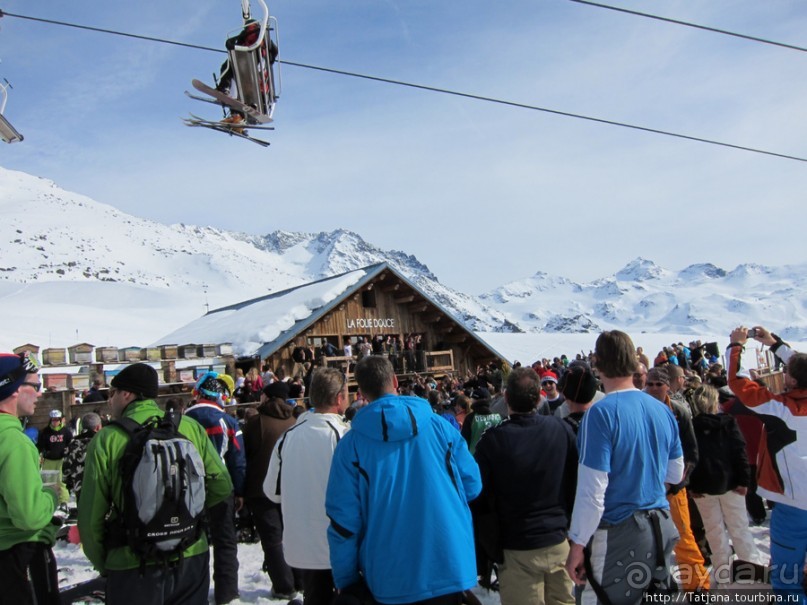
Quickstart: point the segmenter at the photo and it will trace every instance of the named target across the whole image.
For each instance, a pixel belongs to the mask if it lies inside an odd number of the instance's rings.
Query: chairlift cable
[[[10,13],[0,10],[0,17],[6,16],[13,17],[55,25],[63,26],[109,34],[155,42],[168,44],[200,50],[204,50],[222,53],[226,53],[226,50],[187,43],[180,42],[154,37],[90,26],[60,21],[22,15]]]
[[[775,41],[759,37],[739,33],[712,27],[642,12],[600,3],[594,2],[590,0],[568,0],[576,3],[601,8],[648,18],[670,23],[735,37],[747,40],[803,52],[807,52],[807,48],[799,46]]]
[[[615,126],[702,143],[807,163],[806,158],[694,136],[616,121],[511,101],[398,80],[319,66],[311,65],[278,59],[277,62],[285,65],[401,86],[432,92],[525,109]],[[154,37],[65,22],[8,13],[0,10],[0,17],[7,16],[98,32],[207,51],[222,53],[227,53],[223,49],[192,44]],[[589,3],[588,0],[572,0],[570,1]]]
[[[807,158],[798,157],[760,149],[737,145],[689,135],[600,118],[500,99],[407,82],[328,68],[278,60],[286,65],[299,67],[387,83],[429,91],[509,106],[518,108],[527,109],[609,125],[616,126],[667,136],[746,151],[804,162],[807,162]]]

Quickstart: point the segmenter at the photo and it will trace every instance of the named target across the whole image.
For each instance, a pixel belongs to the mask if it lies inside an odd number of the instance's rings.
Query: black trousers
[[[238,571],[239,567],[237,545],[238,543],[234,517],[234,498],[231,494],[228,498],[207,510],[209,524],[208,531],[213,550],[213,557],[214,561],[213,570],[214,594],[216,603],[227,603],[238,596]]]
[[[208,602],[210,576],[209,569],[209,552],[184,559],[175,565],[164,567],[160,565],[146,567],[142,577],[139,568],[119,571],[109,570],[107,578],[106,605],[197,605]]]
[[[332,605],[336,596],[336,591],[331,570],[327,569],[322,570],[300,569],[299,571],[302,577],[302,581],[304,596],[304,605]]]
[[[0,602],[18,605],[60,605],[60,600],[56,562],[51,547],[43,543],[24,542],[0,552]]]
[[[280,594],[290,594],[301,588],[301,582],[297,581],[293,572],[284,559],[282,544],[283,523],[280,505],[272,502],[267,498],[248,498],[247,503],[253,516],[253,520],[261,541],[264,557],[264,569],[269,574],[274,592]]]

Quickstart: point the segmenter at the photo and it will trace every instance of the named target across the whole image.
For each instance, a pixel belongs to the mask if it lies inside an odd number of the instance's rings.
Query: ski
[[[254,108],[243,103],[209,86],[198,80],[194,79],[191,83],[195,89],[208,95],[214,98],[221,104],[226,105],[235,110],[244,114],[253,120],[261,124],[269,123],[273,120],[269,117],[260,113]]]
[[[249,140],[264,147],[270,146],[270,142],[254,137],[244,133],[235,132],[229,125],[221,125],[217,122],[210,122],[202,120],[184,119],[186,125],[193,127],[201,127],[206,128]]]
[[[243,129],[274,130],[274,126],[247,124],[246,122],[238,123],[234,123],[212,120],[200,117],[194,114],[190,114],[190,118],[182,118],[187,123],[195,122],[199,125],[216,126],[223,128],[239,128]]]

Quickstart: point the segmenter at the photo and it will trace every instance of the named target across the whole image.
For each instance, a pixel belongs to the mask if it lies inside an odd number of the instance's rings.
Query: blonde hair
[[[691,401],[698,413],[715,414],[718,410],[718,391],[710,385],[702,385],[693,390],[691,397]]]

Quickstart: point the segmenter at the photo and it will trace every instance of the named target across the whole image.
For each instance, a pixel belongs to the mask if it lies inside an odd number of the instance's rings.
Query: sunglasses
[[[42,383],[40,382],[27,382],[27,381],[22,383],[22,385],[28,386],[33,388],[36,392],[40,392],[42,387]]]
[[[547,381],[540,384],[543,386],[547,386],[554,385],[557,384],[551,381]]]
[[[647,381],[646,386],[659,388],[665,386],[669,386],[665,383],[661,382],[648,382]]]

